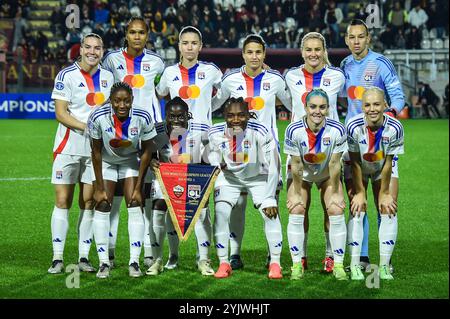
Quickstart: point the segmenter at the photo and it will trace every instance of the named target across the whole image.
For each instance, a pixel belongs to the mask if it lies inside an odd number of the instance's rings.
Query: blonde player
[[[263,67],[265,56],[265,42],[260,36],[253,34],[246,37],[244,42],[242,55],[245,63],[245,65],[238,69],[233,69],[226,73],[222,79],[221,87],[217,94],[213,99],[213,109],[219,108],[230,96],[235,98],[242,97],[249,105],[249,110],[257,116],[258,121],[262,122],[268,129],[278,145],[278,131],[276,123],[276,100],[277,98],[291,111],[291,101],[284,78],[278,71],[270,70],[265,70]],[[241,245],[244,232],[247,197],[244,193],[239,199],[232,212],[230,222],[230,233],[231,265],[233,269],[239,269],[243,267],[243,263],[240,256]],[[281,187],[281,171],[279,175]]]
[[[229,220],[232,209],[236,204],[242,191],[250,192],[254,204],[259,210],[264,220],[264,229],[270,253],[269,279],[282,279],[282,274],[280,264],[280,259],[282,247],[282,234],[276,197],[276,193],[279,177],[279,155],[277,145],[270,131],[260,121],[250,120],[251,116],[248,105],[243,98],[230,98],[224,106],[224,114],[226,122],[214,125],[209,132],[210,149],[209,160],[212,165],[219,165],[223,168],[215,184],[215,217],[214,230],[217,252],[220,262],[220,266],[215,274],[215,278],[228,278],[232,273],[232,268],[229,261],[228,245],[229,241]]]
[[[99,108],[90,115],[88,121],[88,129],[92,144],[92,160],[95,176],[95,189],[94,198],[96,203],[94,221],[94,234],[100,262],[100,267],[97,274],[98,278],[109,278],[110,270],[108,247],[108,237],[110,225],[110,220],[109,216],[116,184],[120,179],[123,183],[128,213],[128,227],[130,246],[129,277],[138,277],[142,276],[139,265],[139,258],[144,238],[144,234],[143,199],[141,192],[146,171],[151,159],[152,149],[152,140],[156,135],[154,124],[149,113],[145,110],[132,108],[133,98],[131,86],[123,82],[116,82],[111,89],[110,103]],[[138,157],[139,148],[143,149],[139,164]]]
[[[329,108],[326,116],[338,122],[337,103],[338,96],[345,96],[345,77],[342,71],[338,68],[331,66],[329,61],[325,38],[320,33],[314,32],[308,32],[302,39],[300,47],[302,57],[306,64],[290,69],[285,75],[286,83],[290,92],[292,100],[292,122],[297,122],[305,116],[306,112],[305,99],[307,94],[314,88],[321,88],[327,93],[329,101]],[[328,214],[324,211],[324,227],[326,243],[325,257],[323,261],[325,272],[332,272],[333,268],[333,253],[331,249],[329,234],[329,225]],[[306,213],[304,223],[305,233],[302,262],[305,269],[307,268],[307,244],[309,225],[308,215]],[[286,165],[287,187],[289,187],[292,181],[291,166],[290,156],[288,156]]]
[[[380,252],[379,275],[381,279],[388,280],[394,279],[388,265],[396,243],[398,225],[397,218],[397,198],[390,186],[391,180],[393,157],[398,154],[403,154],[404,133],[402,125],[399,121],[384,113],[387,106],[383,89],[376,87],[368,87],[362,96],[362,114],[357,115],[349,120],[347,125],[348,145],[352,171],[354,190],[352,195],[350,219],[348,225],[348,241],[351,257],[351,279],[356,280],[364,280],[360,265],[361,246],[363,239],[363,219],[366,214],[367,204],[367,188],[369,179],[371,180],[375,204],[381,216],[381,220],[378,233]]]
[[[182,163],[186,164],[191,163],[201,164],[203,151],[208,143],[208,133],[209,125],[197,123],[191,120],[188,104],[179,97],[176,97],[165,104],[166,118],[165,122],[157,123],[156,128],[158,136],[154,139],[158,152],[158,159],[153,159],[151,164],[153,169],[158,168],[160,162]],[[171,219],[167,211],[167,207],[158,181],[154,179],[153,186],[153,209],[154,215],[153,226],[156,239],[156,244],[154,250],[155,262],[147,271],[146,275],[159,275],[163,270],[163,247],[167,224],[174,228]],[[197,240],[198,259],[197,266],[202,275],[209,276],[214,275],[214,270],[211,268],[209,256],[209,248],[211,245],[211,236],[212,230],[209,212],[207,208],[203,208],[199,218],[195,225],[195,232]]]
[[[127,83],[133,88],[133,107],[143,109],[150,113],[154,123],[162,121],[160,104],[155,91],[155,83],[163,72],[165,65],[163,59],[155,53],[145,48],[148,40],[150,30],[143,17],[133,17],[127,22],[124,48],[106,54],[102,64],[105,68],[113,72],[116,82],[122,81]],[[144,243],[144,263],[146,267],[150,267],[153,262],[153,257],[151,244],[154,240],[151,223],[152,218],[151,205],[151,199],[149,198],[149,191],[151,184],[152,177],[151,175],[146,178],[146,202],[145,221],[147,231]],[[109,240],[109,252],[112,265],[114,260],[120,209],[123,196],[122,185],[119,183],[116,187],[116,192],[110,216],[111,220],[111,228]]]
[[[341,168],[341,157],[346,148],[346,135],[344,126],[340,123],[326,117],[329,110],[329,102],[327,93],[321,89],[314,89],[305,96],[305,106],[306,116],[299,120],[290,124],[286,129],[284,153],[291,155],[292,174],[293,180],[288,190],[287,201],[287,207],[289,211],[288,238],[293,262],[291,279],[296,280],[302,278],[304,274],[304,268],[301,262],[302,253],[305,236],[304,227],[304,220],[310,206],[312,184],[316,184],[320,192],[323,209],[329,214],[330,226],[330,239],[334,260],[333,274],[339,280],[347,280],[343,264],[346,242],[346,225],[344,213],[345,206],[343,188],[340,180]]]
[[[105,101],[109,95],[110,89],[113,84],[113,75],[108,71],[100,67],[99,63],[103,55],[103,41],[97,34],[91,33],[84,36],[81,42],[79,61],[59,72],[56,78],[52,96],[55,101],[55,110],[56,118],[59,123],[54,143],[53,154],[52,182],[55,186],[55,204],[51,220],[51,226],[53,249],[53,262],[47,273],[56,274],[64,272],[63,255],[68,228],[68,214],[72,204],[76,183],[80,184],[79,201],[80,213],[78,225],[79,255],[79,267],[81,271],[96,272],[88,261],[88,256],[93,235],[92,224],[94,215],[93,206],[92,168],[90,154],[91,150],[88,137],[86,133],[86,124],[90,112]]]
[[[192,115],[192,121],[210,127],[212,124],[212,111],[211,102],[213,91],[219,87],[223,73],[219,69],[215,64],[197,60],[202,47],[202,37],[201,33],[197,28],[190,26],[186,26],[180,31],[179,38],[179,44],[180,62],[166,68],[161,78],[157,87],[157,92],[160,96],[174,98],[178,96],[186,102]],[[168,219],[167,230],[169,246],[169,258],[164,268],[171,269],[176,268],[178,263],[178,251],[179,241],[170,219]],[[209,208],[206,213],[209,215]]]

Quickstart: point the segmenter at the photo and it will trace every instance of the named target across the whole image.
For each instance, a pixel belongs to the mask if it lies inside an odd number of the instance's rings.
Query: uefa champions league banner
[[[8,93],[6,94],[0,94],[0,119],[55,119],[55,109],[54,102],[51,98],[51,94],[32,94],[24,93],[22,94]]]
[[[159,169],[155,171],[175,229],[180,240],[186,241],[191,233],[194,229],[195,224],[200,216],[201,210],[207,203],[209,195],[214,186],[214,183],[221,170],[216,166],[193,164],[183,164],[161,163]]]

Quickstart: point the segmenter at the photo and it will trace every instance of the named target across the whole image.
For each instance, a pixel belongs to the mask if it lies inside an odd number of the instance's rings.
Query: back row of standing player
[[[157,93],[161,96],[179,96],[187,102],[194,122],[210,125],[212,112],[220,107],[228,97],[244,97],[249,104],[249,108],[271,132],[278,142],[275,107],[277,98],[293,113],[293,121],[299,121],[305,114],[305,95],[314,88],[322,88],[328,95],[330,108],[328,117],[338,120],[336,105],[338,97],[348,97],[348,111],[346,122],[354,115],[361,113],[361,100],[365,88],[374,85],[384,90],[394,110],[398,112],[404,106],[403,94],[392,64],[384,57],[368,49],[370,38],[367,28],[362,21],[353,21],[347,30],[346,42],[353,54],[342,62],[343,71],[330,65],[328,61],[325,40],[319,33],[310,33],[302,39],[301,52],[306,64],[288,71],[285,78],[277,71],[264,69],[265,43],[259,36],[252,35],[246,38],[243,49],[244,66],[230,71],[224,75],[214,64],[197,61],[202,45],[201,33],[196,28],[186,27],[180,33],[179,48],[182,62],[164,69],[164,62],[159,56],[145,49],[149,28],[141,18],[132,18],[127,27],[125,48],[106,54],[102,66],[113,73],[114,81],[125,81],[133,88],[134,106],[148,110],[155,123],[162,120]],[[79,72],[69,78],[80,77],[91,97],[85,101],[92,106],[102,104],[112,83],[111,75],[99,67],[96,58],[101,58],[101,53],[96,51],[96,45],[88,45],[85,41],[81,50],[81,61],[60,72],[55,82],[54,99],[70,102],[73,96],[63,96],[64,75]],[[61,183],[59,176],[63,170],[54,167],[54,175],[52,179],[56,189],[57,199],[52,219],[52,235],[54,250],[53,264],[49,271],[54,272],[61,268],[58,264],[62,257],[67,226],[67,214],[73,194],[73,185],[79,181],[75,179]],[[246,198],[243,193],[231,212],[230,230],[231,266],[235,269],[241,268],[240,249],[243,235]],[[80,263],[88,271],[92,270],[86,256],[92,239],[92,228],[88,221],[93,219],[91,206],[80,213],[79,231]],[[64,130],[64,126],[84,131],[85,125],[72,125],[66,120],[61,120],[59,140],[55,142],[55,153],[82,156],[86,154],[69,154],[66,144],[73,138]],[[114,257],[115,239],[117,235],[118,214],[111,211],[110,258]],[[177,267],[177,236],[168,236],[171,253],[167,267]],[[149,232],[145,239],[144,247],[147,266],[152,267],[152,245],[156,240]],[[326,270],[332,271],[333,266],[330,262],[333,253],[327,236]],[[151,209],[147,209],[145,216],[145,229],[151,229],[152,220]],[[83,182],[84,199],[92,206],[89,195],[92,190]],[[304,225],[304,247],[306,248],[308,226],[306,214]],[[351,194],[351,174],[346,174],[347,191]],[[67,112],[67,103],[61,109],[56,103],[57,115]],[[306,268],[306,249],[303,249],[302,264]],[[155,81],[162,72],[161,79],[155,89]],[[200,270],[205,274],[213,274],[209,269]],[[114,200],[117,212],[121,202]],[[63,225],[59,231],[55,231],[58,222]],[[325,231],[327,235],[328,221],[325,217]],[[80,199],[80,207],[87,208],[84,202]],[[214,88],[219,92],[212,98]],[[62,201],[60,188],[64,189]],[[85,122],[83,117],[78,119],[81,123]],[[367,235],[363,246],[367,246]],[[95,40],[95,36],[85,38]],[[363,248],[362,255],[367,255]],[[397,194],[394,188],[394,199]]]

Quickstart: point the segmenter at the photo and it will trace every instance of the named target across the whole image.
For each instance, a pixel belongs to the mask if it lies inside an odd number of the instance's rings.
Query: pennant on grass
[[[202,209],[207,202],[209,195],[214,187],[214,182],[221,170],[216,166],[193,164],[183,164],[161,163],[159,169],[155,173],[157,177],[175,229],[180,240],[186,241],[193,230],[196,222],[200,215]]]

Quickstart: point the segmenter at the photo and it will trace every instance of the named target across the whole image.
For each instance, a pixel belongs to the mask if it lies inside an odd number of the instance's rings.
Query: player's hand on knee
[[[361,212],[366,212],[367,202],[367,201],[366,197],[364,193],[359,193],[354,195],[351,201],[350,210],[353,216],[359,217]]]
[[[111,210],[111,205],[107,200],[103,200],[99,202],[98,202],[95,207],[95,210],[102,212],[110,212]]]
[[[330,214],[340,214],[344,211],[345,207],[345,202],[343,197],[337,193],[333,193],[330,197],[329,204],[328,202],[327,208],[327,212]]]
[[[141,207],[143,202],[143,197],[141,191],[137,189],[136,188],[133,192],[131,199],[128,205],[128,207]]]
[[[271,218],[276,218],[278,214],[278,207],[274,206],[276,207],[268,207],[264,209],[263,210],[264,213],[268,218],[273,219]]]
[[[109,204],[108,198],[106,192],[103,190],[95,190],[93,198],[94,200],[95,209],[105,212],[111,210],[104,210],[108,207],[104,205],[108,204]],[[100,203],[103,209],[97,209],[97,206],[98,208]],[[106,202],[106,204],[105,203],[103,202]]]
[[[160,162],[156,159],[152,159],[150,163],[150,167],[154,172],[157,168],[158,170],[160,166]]]
[[[288,212],[291,214],[300,214],[304,215],[306,210],[304,203],[301,199],[294,202],[292,202],[289,198],[286,203],[287,203]]]
[[[378,208],[381,214],[388,214],[391,218],[391,216],[395,216],[397,211],[397,203],[393,198],[391,194],[381,193],[380,192],[379,199],[379,203]]]

